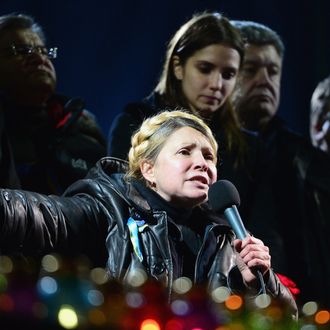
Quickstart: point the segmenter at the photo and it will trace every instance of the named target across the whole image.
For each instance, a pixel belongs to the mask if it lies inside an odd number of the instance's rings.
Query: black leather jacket
[[[218,179],[225,179],[231,181],[239,191],[241,203],[239,209],[242,218],[246,226],[254,235],[262,240],[270,249],[272,263],[277,271],[282,274],[287,275],[287,261],[286,257],[288,253],[283,242],[283,236],[279,231],[277,226],[278,220],[282,218],[282,214],[277,213],[276,205],[272,192],[272,187],[269,182],[268,175],[268,170],[269,164],[265,154],[264,145],[255,133],[244,130],[242,130],[242,136],[246,145],[247,151],[244,157],[244,162],[237,162],[237,154],[236,149],[229,151],[227,147],[227,137],[223,128],[216,122],[210,122],[210,127],[218,143],[219,147],[218,162],[217,166],[218,174]],[[127,104],[114,120],[109,131],[108,142],[108,156],[119,157],[117,158],[126,159],[130,148],[130,140],[132,135],[139,127],[145,118],[149,117],[164,109],[169,109],[162,102],[160,94],[154,92],[141,102],[136,102]],[[280,177],[277,181],[282,182]]]
[[[269,213],[274,214],[277,221],[275,225],[279,228],[285,249],[287,261],[287,269],[284,273],[293,279],[301,290],[300,299],[301,304],[312,300],[330,307],[330,260],[329,256],[330,246],[330,157],[319,149],[315,148],[303,137],[289,129],[281,118],[275,115],[261,136],[267,146],[268,160],[268,168],[269,186],[274,196],[274,206],[269,208]],[[256,230],[249,228],[257,236]],[[266,225],[270,226],[268,220]]]
[[[49,196],[15,190],[0,190],[0,196],[0,244],[2,252],[43,253],[54,250],[67,251],[71,253],[85,253],[96,263],[106,262],[110,276],[124,281],[133,270],[142,269],[150,276],[165,283],[170,295],[174,280],[182,275],[180,264],[180,255],[175,247],[175,240],[180,238],[180,230],[175,224],[168,221],[166,212],[153,210],[132,185],[123,180],[123,172],[126,167],[126,162],[113,158],[102,158],[90,172],[86,179],[78,181],[67,190],[63,197]],[[201,208],[199,212],[206,225],[205,235],[195,263],[194,283],[207,283],[210,289],[224,285],[237,292],[244,293],[246,289],[235,263],[235,254],[231,244],[234,234],[223,219]],[[296,306],[291,294],[280,282],[275,274],[271,271],[266,285],[268,292],[273,296],[285,301],[295,313]],[[129,216],[137,221],[144,218],[146,225],[139,235],[141,260],[133,250],[127,223]]]

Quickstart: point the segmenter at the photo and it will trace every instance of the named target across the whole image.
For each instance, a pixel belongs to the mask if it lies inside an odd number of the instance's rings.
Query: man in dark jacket
[[[105,145],[106,143],[93,115],[85,109],[84,102],[80,99],[72,99],[68,97],[55,94],[56,82],[56,74],[52,61],[57,55],[57,48],[46,48],[45,43],[45,38],[41,28],[30,16],[9,14],[0,17],[0,108],[2,121],[0,127],[1,131],[0,138],[0,167],[6,171],[0,174],[7,180],[0,178],[0,186],[16,188],[20,186],[25,189],[50,194],[60,194],[74,181],[85,176],[89,168],[106,153]]]
[[[278,34],[266,26],[254,22],[238,21],[231,22],[240,30],[246,42],[244,61],[233,96],[233,102],[242,126],[258,133],[265,143],[267,147],[269,169],[268,186],[274,197],[274,207],[268,211],[276,216],[277,222],[266,225],[276,229],[282,242],[287,260],[285,273],[298,283],[301,290],[301,301],[314,299],[330,305],[330,263],[328,258],[330,229],[329,224],[329,209],[330,187],[330,161],[328,157],[315,148],[305,139],[288,128],[282,119],[278,117],[277,112],[280,100],[280,85],[284,52],[284,46]],[[250,227],[252,231],[258,232],[269,229],[263,224],[254,224],[257,228]]]

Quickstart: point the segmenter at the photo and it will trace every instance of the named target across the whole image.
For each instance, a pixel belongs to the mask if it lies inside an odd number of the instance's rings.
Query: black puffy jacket
[[[2,171],[0,175],[0,187],[5,188],[20,188],[45,194],[52,194],[61,195],[67,187],[79,179],[84,178],[90,169],[102,157],[106,156],[106,141],[94,115],[85,108],[85,102],[79,98],[70,98],[62,95],[54,94],[44,106],[17,106],[0,97],[0,107],[3,113],[0,117],[0,167]],[[3,115],[3,124],[1,123]]]

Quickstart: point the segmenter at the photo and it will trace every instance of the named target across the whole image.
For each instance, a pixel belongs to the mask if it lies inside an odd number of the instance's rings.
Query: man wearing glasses
[[[104,137],[92,114],[85,109],[83,100],[55,94],[56,84],[56,73],[52,62],[57,56],[57,47],[47,48],[45,44],[45,38],[41,27],[29,16],[11,14],[0,17],[0,146],[0,187],[13,188],[18,187],[47,194],[60,194],[69,185],[76,180],[85,176],[89,168],[100,158],[106,154]]]

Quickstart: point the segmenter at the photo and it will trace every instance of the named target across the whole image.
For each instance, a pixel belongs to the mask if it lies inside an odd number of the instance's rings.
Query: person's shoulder
[[[152,98],[149,96],[139,101],[130,102],[126,104],[121,112],[116,115],[110,127],[109,133],[109,137],[119,134],[121,137],[124,133],[126,135],[127,132],[123,131],[124,127],[128,128],[130,135],[134,130],[138,128],[143,121],[147,118],[155,114],[157,110]]]
[[[74,98],[61,94],[53,94],[47,102],[47,109],[48,115],[54,126],[58,131],[64,131],[77,121],[83,112],[85,108],[85,102],[81,97]]]
[[[101,128],[98,123],[97,117],[93,112],[86,108],[85,101],[79,97],[75,98],[71,98],[67,96],[59,94],[57,94],[52,97],[51,102],[60,104],[63,108],[62,113],[62,117],[58,117],[55,126],[57,129],[56,131],[57,135],[63,135],[67,134],[74,135],[83,135],[89,138],[94,140],[94,142],[100,144],[105,148],[106,140]]]
[[[114,157],[110,157],[108,156],[100,159],[97,164],[98,170],[101,171],[107,175],[110,176],[113,174],[120,173],[122,174],[127,172],[129,166],[128,161]]]
[[[260,136],[258,132],[246,129],[246,128],[241,127],[240,129],[244,139],[247,144],[250,150],[252,148],[258,149],[264,146],[264,143]]]
[[[259,139],[259,135],[258,132],[247,129],[243,127],[240,128],[241,132],[245,138],[250,139],[253,141],[257,140]]]
[[[111,205],[119,205],[120,201],[124,199],[125,193],[124,167],[126,166],[124,161],[108,157],[104,157],[97,162],[94,167],[92,167],[86,176],[70,185],[65,191],[63,195],[65,197],[79,196],[88,198],[92,197],[93,202],[103,204],[107,209],[111,208]]]
[[[268,135],[275,134],[279,137],[286,139],[289,139],[295,141],[302,141],[305,139],[302,134],[301,134],[290,127],[284,119],[277,115],[275,115],[272,119],[268,125],[267,131]]]
[[[158,107],[156,101],[156,95],[152,94],[138,101],[136,101],[130,102],[126,104],[122,112],[122,113],[130,115],[130,116],[143,119],[152,115],[156,113],[158,109]]]
[[[284,146],[290,151],[294,154],[302,153],[311,155],[318,154],[318,149],[313,146],[308,137],[305,136],[286,125],[283,125],[278,131],[278,139],[282,145],[280,146]]]
[[[144,211],[150,211],[150,207],[148,203],[132,183],[135,180],[125,178],[129,165],[127,161],[114,157],[104,157],[96,163],[94,168],[90,170],[89,174],[86,176],[86,180],[93,186],[93,192],[98,191],[98,196],[105,197],[106,199],[110,198],[114,204],[114,200],[118,201],[118,198],[128,205],[133,206],[137,209]],[[116,200],[112,198],[116,196]]]
[[[93,182],[96,178],[100,180],[100,182],[104,182],[107,186],[109,182],[113,187],[118,187],[123,185],[124,178],[125,174],[128,170],[128,162],[124,160],[115,157],[111,157],[107,156],[100,159],[96,164],[89,172],[86,178],[91,179]]]

